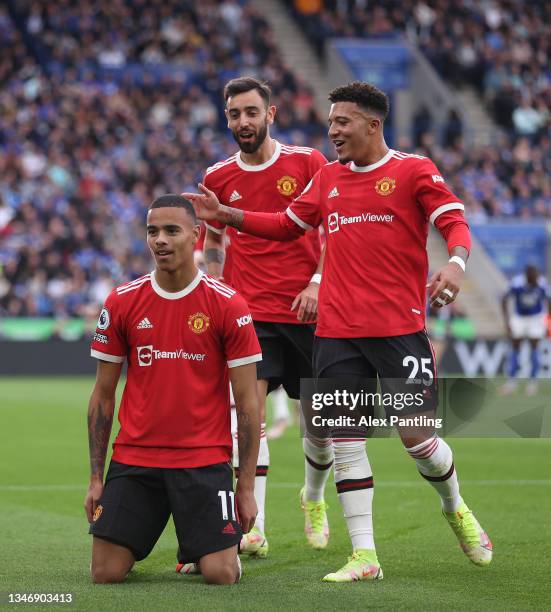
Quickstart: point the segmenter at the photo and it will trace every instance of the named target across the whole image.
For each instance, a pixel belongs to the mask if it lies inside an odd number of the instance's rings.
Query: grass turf
[[[549,507],[551,491],[549,476],[550,440],[510,439],[451,439],[465,499],[490,534],[496,551],[492,566],[482,569],[471,565],[459,549],[453,535],[441,517],[437,496],[421,478],[395,438],[369,441],[369,455],[375,475],[376,494],[374,503],[376,542],[386,578],[380,582],[333,585],[320,582],[322,575],[343,565],[349,552],[349,543],[332,480],[327,489],[331,538],[328,550],[315,552],[307,547],[302,535],[303,518],[297,503],[304,468],[298,431],[291,428],[283,438],[272,442],[268,491],[267,516],[270,556],[265,561],[244,560],[244,579],[234,587],[207,587],[200,578],[174,574],[176,542],[172,526],[166,530],[149,558],[137,565],[124,585],[91,585],[89,577],[90,538],[82,506],[88,475],[86,405],[92,382],[86,378],[0,379],[0,432],[1,440],[0,487],[1,503],[0,591],[6,592],[49,593],[74,592],[75,602],[69,607],[79,610],[302,610],[368,609],[447,610],[537,610],[550,607],[547,564],[551,554],[543,508]]]

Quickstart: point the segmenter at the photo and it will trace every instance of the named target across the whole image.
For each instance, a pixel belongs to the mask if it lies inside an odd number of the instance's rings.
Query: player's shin
[[[437,436],[433,436],[419,444],[407,449],[408,454],[413,458],[421,475],[430,483],[440,496],[443,510],[447,512],[455,512],[460,506],[463,501],[459,493],[459,486],[451,449],[446,442]]]
[[[530,374],[531,378],[537,378],[539,372],[540,366],[539,351],[537,345],[536,347],[532,347],[531,352],[531,372]]]
[[[303,446],[305,458],[305,486],[304,497],[306,501],[323,501],[325,487],[333,462],[333,448],[330,440],[314,439],[303,437]]]
[[[520,368],[520,357],[519,359],[520,351],[518,348],[513,347],[511,350],[510,357],[508,372],[510,377],[512,378],[516,377],[518,372]]]
[[[266,423],[261,423],[261,434],[258,460],[256,470],[254,493],[258,508],[258,512],[255,524],[259,531],[264,533],[265,525],[265,509],[266,491],[267,477],[270,461],[269,449],[266,434]]]
[[[232,447],[232,464],[234,469],[234,473],[236,480],[239,476],[239,451],[238,447],[237,424],[237,416],[235,406],[232,401],[231,410],[231,425]],[[231,393],[231,398],[233,401],[233,396]]]
[[[333,444],[334,454],[334,474],[337,491],[344,515],[354,551],[375,549],[372,518],[373,486],[372,470],[366,453],[365,440],[349,440],[343,441],[335,440]]]
[[[259,452],[256,469],[254,488],[254,494],[257,505],[258,512],[253,529],[242,537],[240,548],[241,553],[261,558],[266,557],[268,552],[268,543],[264,535],[265,525],[265,508],[267,475],[270,461],[268,445],[265,430],[265,423],[262,423]],[[235,475],[238,480],[239,477],[239,462],[237,448],[237,435],[232,435],[233,441],[233,460]]]

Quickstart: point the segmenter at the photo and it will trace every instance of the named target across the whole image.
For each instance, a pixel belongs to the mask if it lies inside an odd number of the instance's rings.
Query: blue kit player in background
[[[511,356],[508,373],[511,379],[501,388],[501,393],[505,395],[512,393],[516,390],[518,382],[516,378],[520,369],[520,350],[523,339],[529,340],[531,348],[531,359],[530,380],[527,385],[525,391],[527,395],[533,395],[537,393],[537,380],[540,364],[538,347],[540,340],[546,337],[547,331],[547,318],[551,301],[551,294],[548,283],[535,265],[528,265],[523,273],[513,278],[502,300],[502,307],[508,335],[512,342]]]

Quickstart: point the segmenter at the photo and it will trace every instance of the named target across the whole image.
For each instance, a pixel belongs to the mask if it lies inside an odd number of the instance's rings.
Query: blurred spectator
[[[483,2],[454,2],[450,0],[363,1],[349,0],[325,1],[323,11],[308,15],[307,19],[295,10],[296,15],[319,53],[323,54],[325,42],[330,37],[377,37],[406,36],[422,50],[438,72],[454,86],[471,85],[481,94],[499,125],[523,135],[534,135],[544,127],[549,128],[549,109],[551,105],[551,45],[551,3],[542,1],[524,2],[517,0],[490,0]]]
[[[449,113],[444,127],[442,143],[445,148],[451,148],[457,145],[463,134],[463,125],[460,117],[456,111],[453,108]]]
[[[426,105],[422,105],[413,116],[413,124],[412,128],[414,145],[417,147],[421,146],[423,135],[431,132],[432,128],[432,115]]]
[[[293,5],[295,10],[301,15],[306,17],[318,14],[323,10],[323,0],[294,0]]]
[[[545,122],[546,118],[544,114],[533,107],[530,98],[527,96],[523,96],[520,105],[513,111],[512,118],[515,131],[522,136],[532,136],[536,135]]]
[[[270,80],[282,120],[278,121],[278,139],[302,143],[326,131],[313,107],[313,93],[282,63],[265,20],[246,3],[233,0],[193,2],[179,0],[119,2],[63,0],[63,6],[42,0],[22,0],[16,4],[18,24],[25,24],[28,46],[5,7],[0,7],[0,74],[5,85],[0,93],[0,314],[11,316],[90,316],[90,305],[100,305],[114,284],[147,272],[151,264],[142,244],[143,218],[148,204],[157,194],[193,189],[208,165],[233,153],[236,145],[227,138],[220,101],[224,81],[242,70]],[[35,49],[42,65],[33,60]]]

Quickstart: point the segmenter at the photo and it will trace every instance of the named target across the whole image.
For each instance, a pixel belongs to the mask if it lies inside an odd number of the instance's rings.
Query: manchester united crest
[[[208,328],[210,324],[210,320],[208,316],[201,312],[199,312],[189,316],[188,321],[188,326],[194,333],[199,334],[204,333]]]
[[[103,511],[103,507],[102,505],[98,505],[95,510],[93,516],[93,522],[96,522],[100,517]]]
[[[379,180],[378,180],[375,186],[376,193],[382,196],[387,196],[393,193],[396,187],[396,179],[385,177]]]
[[[281,194],[286,196],[290,196],[296,192],[297,186],[297,180],[293,177],[286,175],[282,177],[277,181],[277,189]]]

